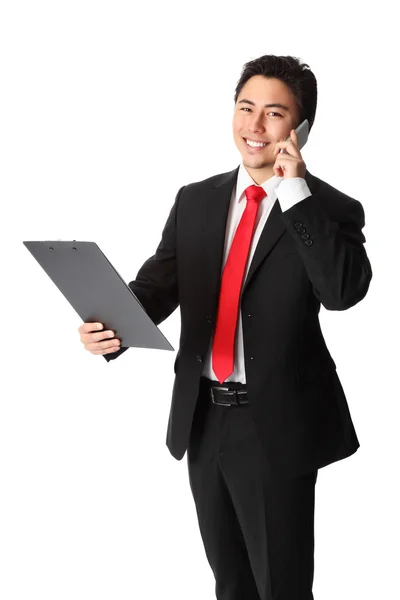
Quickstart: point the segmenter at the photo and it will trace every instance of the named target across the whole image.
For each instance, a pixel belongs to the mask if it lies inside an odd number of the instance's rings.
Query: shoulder
[[[325,210],[329,213],[330,217],[337,221],[350,219],[358,221],[360,225],[364,226],[365,222],[364,210],[361,201],[347,194],[326,181],[313,175],[307,171],[306,180],[312,194],[318,196],[319,201],[321,201]]]
[[[238,167],[234,168],[236,169],[222,173],[217,174],[185,185],[183,189],[184,194],[192,194],[198,192],[202,192],[210,188],[216,188],[226,183],[232,183],[236,180],[238,171]]]

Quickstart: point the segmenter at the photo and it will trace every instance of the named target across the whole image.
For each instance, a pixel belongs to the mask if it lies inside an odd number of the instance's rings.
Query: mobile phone
[[[295,130],[296,133],[298,138],[299,149],[301,150],[304,146],[306,143],[308,139],[309,129],[309,123],[307,119],[305,119]],[[281,153],[286,152],[285,148],[281,148],[280,151]],[[290,136],[286,138],[286,142],[291,140]]]

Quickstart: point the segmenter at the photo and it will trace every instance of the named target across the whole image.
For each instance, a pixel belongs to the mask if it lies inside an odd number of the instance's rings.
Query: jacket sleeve
[[[345,310],[355,305],[366,296],[372,276],[371,265],[364,247],[365,237],[362,231],[365,224],[365,217],[362,205],[359,201],[344,195],[337,199],[337,206],[334,211],[335,216],[328,215],[321,201],[322,191],[311,195],[284,211],[281,216],[296,244],[313,287],[313,292],[327,310]]]
[[[162,233],[161,240],[154,255],[147,259],[139,270],[135,279],[128,284],[141,303],[146,312],[157,326],[163,321],[176,309],[179,304],[176,251],[176,222],[178,205],[181,193],[185,185],[177,193],[174,204],[170,212]],[[129,348],[121,347],[118,351],[103,355],[107,362],[116,358]]]

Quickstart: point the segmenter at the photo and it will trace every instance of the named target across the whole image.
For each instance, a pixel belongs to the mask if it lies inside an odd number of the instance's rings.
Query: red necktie
[[[257,213],[260,201],[267,195],[261,186],[251,185],[245,189],[247,203],[236,231],[223,272],[222,277],[217,319],[212,349],[212,368],[221,385],[234,369],[234,346],[239,304],[239,300],[245,267],[247,262],[250,245],[254,232]]]

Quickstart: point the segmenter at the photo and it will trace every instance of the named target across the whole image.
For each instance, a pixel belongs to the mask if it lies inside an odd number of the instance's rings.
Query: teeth
[[[252,147],[262,147],[267,145],[267,143],[255,142],[254,142],[250,140],[246,139],[247,144]]]

